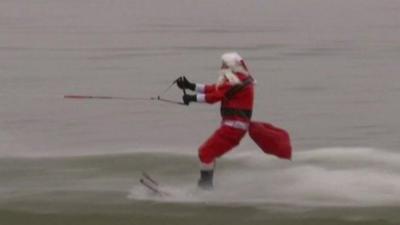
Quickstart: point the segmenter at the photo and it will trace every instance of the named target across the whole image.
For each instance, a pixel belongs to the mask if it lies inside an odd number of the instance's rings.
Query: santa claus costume
[[[212,104],[217,102],[221,102],[220,112],[222,119],[220,126],[205,142],[199,149],[199,157],[201,164],[201,172],[198,184],[200,188],[209,189],[213,187],[213,177],[216,159],[220,157],[238,145],[248,130],[252,114],[254,98],[254,80],[250,75],[247,67],[242,57],[237,52],[230,52],[222,55],[222,64],[218,81],[214,84],[206,85],[198,83],[192,83],[188,81],[186,77],[182,77],[178,78],[177,83],[178,87],[182,89],[187,89],[197,92],[194,95],[184,94],[183,100],[188,106],[190,102],[196,102]]]

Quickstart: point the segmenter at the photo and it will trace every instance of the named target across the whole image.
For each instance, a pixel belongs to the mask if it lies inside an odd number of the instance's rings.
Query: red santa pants
[[[199,149],[199,156],[201,163],[206,165],[213,164],[214,160],[227,152],[239,144],[241,140],[244,136],[248,130],[240,129],[225,125],[223,125],[218,129],[214,133]]]

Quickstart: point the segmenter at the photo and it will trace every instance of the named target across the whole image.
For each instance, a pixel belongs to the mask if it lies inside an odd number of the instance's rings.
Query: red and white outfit
[[[223,66],[221,69],[221,75],[217,83],[210,85],[196,84],[197,102],[202,102],[212,104],[221,101],[221,113],[222,119],[221,126],[208,139],[199,149],[199,157],[201,164],[202,170],[212,170],[214,167],[215,159],[221,156],[239,144],[246,133],[248,129],[253,107],[254,95],[254,86],[253,82],[243,88],[232,96],[229,96],[229,92],[234,85],[239,85],[252,79],[249,74],[247,68],[239,54],[235,53],[227,53],[222,56]]]

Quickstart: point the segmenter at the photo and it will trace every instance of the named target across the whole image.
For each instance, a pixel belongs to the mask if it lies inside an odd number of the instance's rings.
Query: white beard
[[[229,69],[221,69],[219,72],[220,75],[219,76],[217,82],[217,86],[219,86],[225,82],[227,81],[232,85],[240,84],[241,82],[241,80]]]

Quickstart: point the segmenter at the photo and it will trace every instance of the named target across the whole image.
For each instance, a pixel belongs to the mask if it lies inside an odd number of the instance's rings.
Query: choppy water
[[[360,148],[356,149],[332,148],[299,153],[296,162],[281,163],[274,159],[259,156],[260,152],[241,154],[226,157],[218,163],[216,189],[212,192],[204,192],[195,188],[195,180],[197,173],[195,155],[170,152],[165,154],[158,151],[124,154],[55,158],[49,159],[7,158],[0,161],[1,169],[0,180],[2,184],[0,202],[0,214],[8,224],[22,224],[33,219],[34,224],[72,224],[143,224],[159,223],[165,221],[171,222],[201,224],[218,221],[239,224],[243,223],[252,224],[289,224],[294,222],[324,224],[396,224],[400,222],[398,211],[400,188],[400,155],[375,149]],[[172,195],[166,197],[154,196],[138,182],[142,170],[150,172],[160,183],[163,189]]]
[[[400,103],[400,65],[400,2],[393,0],[331,0],[210,1],[171,0],[167,1],[114,1],[100,0],[70,1],[61,0],[9,1],[0,1],[0,224],[197,224],[212,223],[253,224],[398,224],[400,201],[400,138]],[[246,59],[251,71],[257,80],[255,119],[271,122],[290,130],[295,151],[293,162],[287,162],[263,155],[248,138],[235,151],[219,161],[216,176],[217,189],[211,193],[201,193],[195,187],[198,171],[196,149],[219,123],[217,106],[194,105],[182,107],[151,101],[101,100],[76,101],[63,99],[65,94],[79,94],[130,97],[148,97],[157,95],[179,75],[186,74],[191,80],[209,82],[216,80],[220,54],[237,49]],[[150,195],[137,183],[142,170],[148,171],[158,178],[173,196],[164,200]],[[179,100],[180,92],[173,88],[166,97]]]

